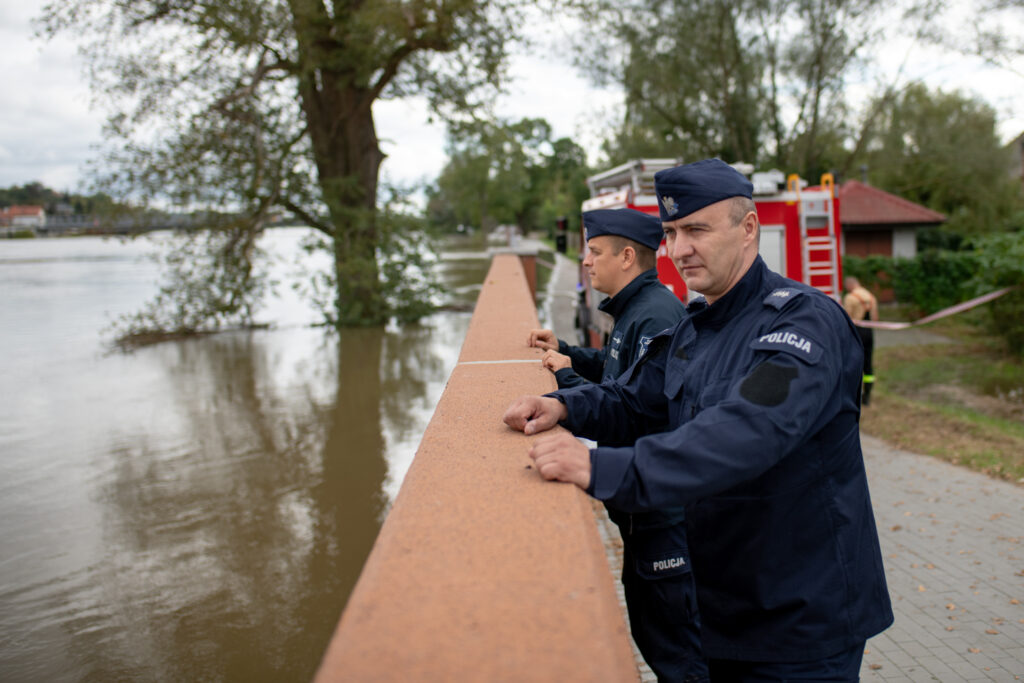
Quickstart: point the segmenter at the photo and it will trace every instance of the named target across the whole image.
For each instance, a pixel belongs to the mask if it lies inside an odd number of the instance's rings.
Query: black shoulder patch
[[[757,405],[772,407],[782,404],[788,396],[791,381],[799,375],[796,367],[779,365],[766,361],[756,367],[744,380],[740,388],[740,395],[745,399]]]
[[[763,304],[774,308],[780,310],[794,299],[803,295],[801,290],[794,288],[780,288],[773,291],[763,299]]]

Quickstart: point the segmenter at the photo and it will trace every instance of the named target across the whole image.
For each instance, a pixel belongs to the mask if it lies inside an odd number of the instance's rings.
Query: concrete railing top
[[[500,417],[516,396],[555,389],[554,377],[539,364],[540,350],[525,347],[528,332],[539,323],[519,259],[511,254],[496,255],[485,281],[460,356],[399,493],[367,561],[317,673],[316,681],[636,681],[638,676],[623,617],[589,498],[573,485],[542,482],[526,453],[531,438],[506,428]]]

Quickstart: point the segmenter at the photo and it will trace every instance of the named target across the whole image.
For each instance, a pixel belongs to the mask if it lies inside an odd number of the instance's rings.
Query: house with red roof
[[[24,230],[33,230],[44,228],[46,224],[46,215],[43,207],[32,205],[15,205],[8,207],[0,208],[0,235],[9,234]]]
[[[921,205],[856,180],[847,180],[837,189],[840,202],[840,218],[844,243],[843,253],[849,256],[862,257],[873,255],[913,258],[917,255],[916,233],[919,228],[937,227],[946,220],[946,216]]]

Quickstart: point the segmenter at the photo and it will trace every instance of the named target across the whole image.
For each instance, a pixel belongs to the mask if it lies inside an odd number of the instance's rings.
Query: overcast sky
[[[0,0],[0,177],[0,188],[38,180],[55,189],[73,191],[84,187],[84,161],[94,156],[94,146],[100,139],[103,114],[92,107],[76,49],[66,38],[54,43],[34,38],[30,21],[40,13],[44,0]],[[504,118],[543,117],[552,124],[556,135],[574,137],[595,160],[598,150],[599,113],[613,108],[620,99],[617,93],[593,89],[561,56],[548,47],[531,56],[520,56],[513,62],[510,95],[501,101],[499,111]],[[1024,59],[1016,63],[1016,73],[996,71],[964,57],[890,43],[880,68],[890,70],[905,62],[904,76],[924,79],[930,86],[961,90],[986,100],[997,110],[1001,135],[1006,142],[1024,131]],[[434,179],[444,163],[442,127],[427,123],[427,112],[421,101],[380,102],[374,110],[383,150],[388,156],[382,169],[383,179],[404,183]],[[566,27],[548,23],[538,31],[557,43],[566,44]],[[863,84],[851,84],[852,92],[872,90],[874,76],[868,76]]]

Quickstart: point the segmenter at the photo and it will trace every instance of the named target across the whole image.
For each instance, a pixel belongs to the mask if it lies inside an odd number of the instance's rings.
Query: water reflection
[[[218,336],[142,349],[128,356],[99,354],[89,346],[61,359],[60,372],[29,373],[0,367],[0,376],[48,382],[39,410],[14,409],[15,398],[0,398],[0,412],[18,415],[18,430],[0,438],[0,532],[0,681],[218,680],[237,681],[307,680],[312,676],[453,365],[469,320],[469,313],[444,312],[414,326],[350,330],[338,334],[304,326]],[[46,330],[22,330],[28,337],[46,335]],[[86,307],[88,302],[71,300],[59,305]],[[486,262],[476,265],[481,281]]]

